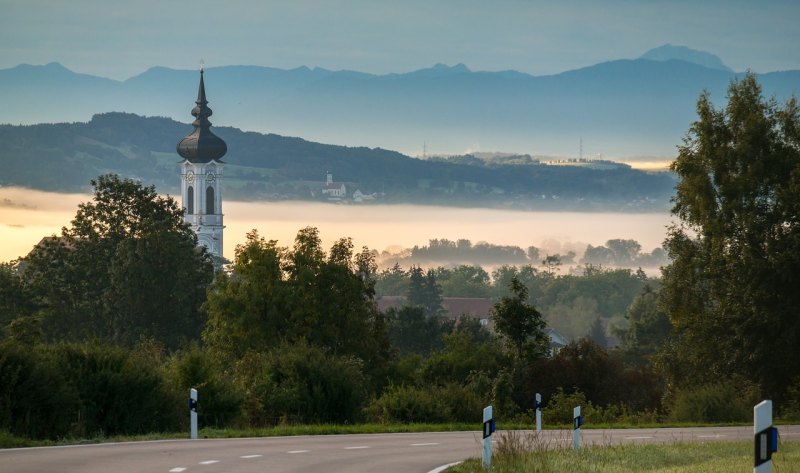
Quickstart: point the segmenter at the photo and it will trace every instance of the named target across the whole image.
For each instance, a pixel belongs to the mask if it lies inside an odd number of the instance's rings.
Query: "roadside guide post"
[[[190,397],[188,403],[190,414],[190,439],[197,439],[198,435],[197,408],[197,404],[198,394],[196,388],[190,388]]]
[[[755,437],[754,441],[755,445],[754,460],[754,473],[771,473],[772,469],[772,453],[777,452],[778,444],[778,429],[772,426],[772,401],[766,399],[754,407],[754,433]]]
[[[541,405],[542,397],[540,393],[536,393],[535,398],[535,405],[536,427],[537,432],[541,431],[541,424],[542,418]]]
[[[489,469],[491,465],[492,447],[492,435],[496,428],[495,422],[493,418],[493,409],[491,405],[483,409],[483,452],[482,463],[484,469]]]
[[[581,432],[581,427],[583,424],[583,418],[581,415],[581,406],[576,406],[573,411],[573,448],[576,449],[580,448]]]

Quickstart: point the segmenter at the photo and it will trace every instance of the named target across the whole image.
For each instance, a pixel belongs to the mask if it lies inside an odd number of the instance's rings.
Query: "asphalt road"
[[[177,440],[0,450],[0,470],[4,473],[118,473],[129,472],[180,473],[253,473],[285,472],[289,473],[336,472],[426,473],[440,466],[481,455],[481,432],[448,432],[444,433],[385,434],[281,437],[240,439]],[[709,428],[582,430],[582,444],[695,442],[726,440],[753,440],[752,427]],[[542,445],[571,444],[571,431],[544,431],[541,435]],[[800,441],[800,426],[779,426],[782,441]]]

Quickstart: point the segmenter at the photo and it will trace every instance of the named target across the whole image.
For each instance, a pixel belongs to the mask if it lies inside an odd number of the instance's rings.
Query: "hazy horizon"
[[[208,66],[251,64],[287,68],[305,66],[339,70],[355,70],[379,74],[420,69],[439,63],[464,63],[476,70],[494,71],[512,69],[537,75],[551,74],[619,58],[636,58],[649,49],[668,43],[711,52],[736,71],[753,70],[757,72],[800,69],[800,54],[795,46],[800,42],[800,4],[794,1],[731,2],[725,0],[632,2],[624,0],[589,1],[582,0],[565,5],[551,2],[507,0],[489,3],[476,0],[444,0],[436,2],[409,0],[400,9],[395,4],[361,0],[340,1],[304,0],[295,2],[231,0],[223,4],[209,0],[164,2],[149,0],[130,2],[0,0],[4,13],[0,18],[0,69],[23,63],[43,64],[56,61],[73,70],[122,80],[157,65],[181,69],[196,69],[202,58]]]

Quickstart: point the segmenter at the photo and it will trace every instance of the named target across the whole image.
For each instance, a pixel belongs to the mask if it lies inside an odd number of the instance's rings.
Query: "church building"
[[[206,247],[211,254],[219,257],[223,257],[223,224],[221,182],[224,164],[221,158],[227,153],[227,146],[225,142],[210,131],[211,123],[208,119],[212,114],[212,110],[207,106],[202,68],[201,67],[199,89],[196,104],[191,113],[195,118],[193,124],[194,130],[177,144],[177,152],[184,160],[180,163],[182,170],[182,204],[186,211],[185,220],[196,234],[200,244]]]

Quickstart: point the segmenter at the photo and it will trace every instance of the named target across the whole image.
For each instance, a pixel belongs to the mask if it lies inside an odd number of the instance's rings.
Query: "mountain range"
[[[708,90],[716,103],[723,103],[728,84],[739,76],[714,55],[667,44],[636,59],[620,59],[548,76],[534,76],[516,71],[478,72],[462,64],[451,66],[441,64],[413,72],[381,75],[303,67],[289,70],[256,66],[207,67],[205,77],[214,123],[250,131],[302,137],[316,142],[395,149],[407,154],[456,153],[471,151],[509,151],[534,155],[577,155],[580,141],[587,154],[615,157],[648,156],[671,157],[695,117],[695,103],[701,91]],[[122,82],[74,72],[56,63],[41,66],[23,65],[0,71],[0,123],[25,124],[88,121],[97,113],[115,111],[187,121],[196,96],[199,72],[155,67]],[[800,71],[780,71],[757,75],[766,95],[783,100],[800,91]]]

